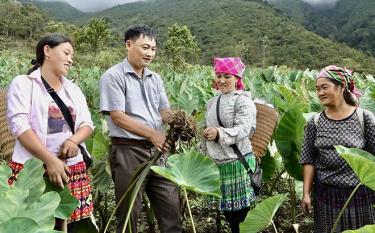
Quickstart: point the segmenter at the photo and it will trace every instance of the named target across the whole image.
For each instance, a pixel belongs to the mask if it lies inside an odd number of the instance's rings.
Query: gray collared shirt
[[[108,124],[109,132],[109,136],[136,139],[144,139],[141,137],[131,133],[115,125],[109,115],[109,112],[118,110],[124,112],[129,116],[141,123],[159,131],[163,131],[163,124],[160,111],[164,109],[170,108],[167,96],[164,87],[163,82],[159,75],[145,68],[142,79],[137,75],[126,58],[122,63],[117,64],[108,69],[101,77],[99,86],[100,90],[100,110],[106,117]]]

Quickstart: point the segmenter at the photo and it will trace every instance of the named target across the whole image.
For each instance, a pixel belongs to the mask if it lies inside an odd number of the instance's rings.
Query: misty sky
[[[301,0],[312,5],[318,5],[327,4],[331,5],[339,1],[340,0]]]
[[[59,0],[67,2],[76,8],[82,11],[87,12],[98,11],[103,10],[107,8],[109,8],[118,4],[123,4],[131,2],[142,1],[140,0]],[[322,3],[326,4],[331,5],[339,1],[340,0],[301,0],[308,3],[312,5],[321,5]],[[55,0],[43,0],[46,1],[57,1]]]
[[[67,2],[71,5],[79,10],[86,12],[98,11],[106,9],[119,4],[124,4],[126,3],[139,1],[141,0],[43,0],[46,1],[63,1]]]

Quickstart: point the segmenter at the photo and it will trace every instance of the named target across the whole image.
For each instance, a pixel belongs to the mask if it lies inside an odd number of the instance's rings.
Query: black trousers
[[[245,219],[249,210],[250,210],[250,207],[249,207],[236,211],[224,211],[224,215],[226,219],[230,225],[231,231],[233,233],[240,233],[239,226],[239,224],[243,222]]]

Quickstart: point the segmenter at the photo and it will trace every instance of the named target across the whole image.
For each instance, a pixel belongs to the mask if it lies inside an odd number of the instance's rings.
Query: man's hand
[[[166,138],[164,134],[159,132],[155,131],[150,138],[150,140],[157,149],[160,152],[165,153],[169,150],[170,146],[166,141]]]
[[[218,129],[214,127],[210,127],[205,129],[204,129],[203,133],[203,137],[208,141],[214,141],[218,135]]]
[[[161,116],[164,123],[170,123],[172,120],[175,113],[175,111],[171,109],[164,109],[160,111]]]

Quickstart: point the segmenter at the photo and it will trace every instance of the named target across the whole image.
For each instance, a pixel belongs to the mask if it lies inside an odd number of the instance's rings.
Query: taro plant
[[[221,198],[220,183],[220,176],[219,171],[214,162],[207,157],[194,151],[184,153],[172,155],[168,160],[165,167],[157,166],[152,166],[151,169],[158,174],[170,180],[176,184],[182,189],[187,205],[188,210],[191,220],[194,233],[196,232],[188,197],[187,190],[193,191],[202,194],[215,196]]]
[[[296,224],[296,206],[297,198],[295,190],[295,180],[302,180],[302,167],[299,163],[302,142],[303,140],[303,132],[305,121],[302,112],[299,107],[291,108],[284,113],[279,123],[278,127],[276,131],[275,138],[277,148],[282,158],[285,170],[287,171],[288,175],[289,190],[291,203],[291,214],[292,224]]]
[[[249,212],[244,222],[240,224],[240,231],[248,233],[257,233],[271,224],[274,228],[275,232],[277,233],[276,227],[273,221],[273,218],[279,208],[286,198],[286,194],[280,194],[270,197],[257,204],[257,206]]]
[[[88,150],[94,159],[94,164],[92,168],[91,167],[92,183],[94,188],[93,192],[93,196],[95,205],[95,211],[97,211],[99,217],[97,222],[100,230],[102,230],[107,223],[110,215],[111,201],[112,198],[109,192],[112,186],[112,182],[110,166],[108,158],[109,138],[106,134],[107,130],[106,127],[106,123],[103,119],[99,118],[98,121],[101,127],[97,127],[94,132],[94,136],[85,142]]]
[[[365,226],[359,229],[355,230],[347,230],[342,233],[371,233],[375,232],[375,225],[368,225],[366,226]]]
[[[331,233],[335,232],[341,217],[346,209],[357,190],[363,185],[365,185],[375,191],[375,156],[367,152],[360,149],[354,148],[346,148],[342,146],[335,146],[337,151],[346,161],[353,170],[359,179],[359,184],[355,187],[353,191],[344,205],[337,218],[331,231]],[[371,232],[366,230],[375,228],[370,226],[357,232]]]
[[[12,173],[11,169],[4,163],[0,165],[0,232],[5,233],[23,232],[34,233],[56,233],[61,232],[54,230],[55,218],[68,219],[79,203],[70,193],[66,185],[64,190],[57,190],[52,187],[50,183],[46,184],[43,178],[44,170],[42,161],[35,159],[31,159],[26,162],[16,181],[11,185],[8,184],[8,180]]]
[[[184,111],[180,110],[176,110],[172,117],[171,115],[168,123],[169,127],[166,139],[166,142],[170,143],[172,153],[175,153],[179,145],[186,145],[190,147],[195,136],[197,132],[196,125],[195,121],[190,117]],[[161,153],[157,153],[150,157],[149,160],[142,164],[134,174],[130,182],[129,186],[127,190],[123,196],[117,204],[111,215],[105,228],[104,232],[107,232],[110,223],[112,219],[120,204],[124,201],[126,202],[129,209],[126,211],[126,215],[124,225],[122,232],[124,233],[126,228],[131,226],[131,224],[137,224],[130,222],[130,217],[136,198],[141,187],[146,177],[150,171],[152,165],[157,161],[163,156],[165,160],[166,155]]]

